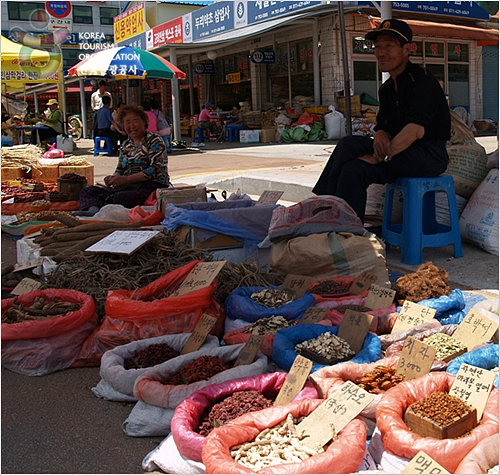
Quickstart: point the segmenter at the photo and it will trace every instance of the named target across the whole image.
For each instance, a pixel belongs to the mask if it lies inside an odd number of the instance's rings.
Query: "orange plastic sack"
[[[456,474],[484,474],[488,473],[488,470],[499,464],[499,448],[498,433],[483,440],[465,456],[455,471]]]
[[[208,474],[215,473],[233,474],[240,473],[255,473],[250,469],[234,461],[230,454],[230,450],[233,446],[254,440],[257,435],[266,428],[271,428],[283,421],[290,412],[294,417],[307,416],[324,401],[319,399],[307,399],[246,414],[224,425],[213,430],[206,438],[202,451],[202,459]],[[361,419],[356,418],[352,421],[338,434],[338,438],[332,442],[325,453],[316,455],[299,463],[292,463],[270,466],[256,473],[297,473],[304,474],[309,473],[318,474],[322,473],[329,474],[334,473],[339,474],[356,472],[362,461],[365,452],[366,434],[366,426]]]
[[[411,459],[421,450],[431,457],[451,473],[454,473],[463,458],[482,440],[494,434],[498,435],[499,427],[498,423],[499,397],[499,392],[495,387],[490,394],[480,424],[466,435],[457,439],[447,439],[441,440],[430,437],[422,437],[413,432],[408,428],[403,419],[404,413],[408,406],[417,401],[424,399],[433,393],[438,391],[449,392],[449,391],[456,376],[443,372],[434,372],[423,376],[414,380],[400,383],[384,395],[378,405],[376,411],[377,426],[381,433],[384,449],[395,455]]]
[[[163,212],[162,214],[160,210],[157,210],[150,212],[145,211],[141,206],[136,206],[129,211],[128,214],[132,222],[143,221],[143,226],[150,226],[159,225],[164,218]]]
[[[225,315],[224,311],[211,296],[217,287],[217,278],[213,281],[211,285],[179,296],[162,298],[166,294],[177,289],[195,265],[202,261],[194,261],[167,274],[138,290],[115,290],[108,293],[106,304],[106,314],[100,325],[84,344],[75,366],[92,366],[99,365],[102,354],[109,349],[138,340],[168,334],[191,333],[204,313],[214,317],[218,320],[209,333],[220,338],[222,334]]]
[[[349,362],[339,364],[325,367],[310,375],[310,379],[318,390],[319,397],[326,399],[332,396],[334,392],[340,388],[346,381],[355,381],[362,377],[365,373],[372,371],[377,366],[385,366],[392,369],[396,368],[399,360],[399,356],[395,357],[385,358],[372,363],[364,363],[360,364]],[[375,412],[377,405],[382,398],[382,394],[374,394],[374,399],[359,415],[369,419],[375,419]]]
[[[51,337],[74,330],[93,317],[95,313],[95,303],[91,296],[75,290],[63,289],[48,289],[44,290],[37,290],[18,296],[17,303],[29,308],[38,296],[48,300],[58,299],[74,303],[81,303],[82,307],[79,310],[59,316],[55,316],[47,319],[28,321],[12,324],[2,323],[1,328],[1,338],[2,342],[8,340],[22,340]],[[10,308],[14,299],[4,299],[2,302],[2,314]]]
[[[300,116],[297,121],[292,124],[292,126],[303,125],[312,125],[314,121],[312,116],[307,112],[303,112]]]

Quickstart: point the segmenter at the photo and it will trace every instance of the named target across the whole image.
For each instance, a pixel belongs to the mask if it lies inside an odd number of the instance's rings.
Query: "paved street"
[[[2,473],[142,473],[141,462],[145,455],[161,441],[161,437],[132,438],[125,435],[121,427],[131,410],[132,405],[100,400],[89,390],[100,381],[98,367],[67,370],[40,377],[27,377],[16,374],[2,368]],[[239,181],[249,187],[241,190],[254,196],[265,179],[268,186],[286,187],[290,198],[311,188],[334,147],[334,141],[309,144],[267,144],[247,145],[236,143],[211,143],[199,150],[174,151],[169,160],[170,173],[174,183],[221,183],[228,185]],[[424,258],[447,270],[454,287],[478,289],[498,289],[498,258],[469,245],[464,245],[464,258],[452,259],[452,249],[444,248],[424,251]],[[91,142],[84,140],[78,144],[77,155],[86,155],[95,165],[96,182],[102,182],[103,177],[113,171],[118,158],[88,155]],[[400,252],[396,249],[389,249],[387,259],[387,266],[405,273],[414,270],[418,266],[405,266],[400,263]],[[2,266],[15,259],[15,244],[2,233]],[[489,153],[496,149],[496,137],[485,137],[478,139]]]

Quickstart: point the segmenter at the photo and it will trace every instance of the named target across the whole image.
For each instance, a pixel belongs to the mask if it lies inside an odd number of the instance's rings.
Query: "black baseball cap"
[[[378,29],[369,32],[365,35],[365,39],[374,40],[381,34],[385,34],[399,40],[401,44],[411,43],[412,39],[412,30],[405,21],[394,19],[390,19],[388,20],[383,20],[380,25]]]

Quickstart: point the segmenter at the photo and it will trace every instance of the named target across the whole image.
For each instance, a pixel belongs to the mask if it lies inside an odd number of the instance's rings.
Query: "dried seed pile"
[[[320,295],[330,295],[343,294],[349,292],[348,288],[337,282],[332,280],[326,280],[319,283],[312,287],[310,291],[312,293]]]
[[[260,292],[255,292],[249,297],[254,301],[262,305],[270,308],[274,308],[282,306],[288,304],[294,300],[294,293],[287,289],[275,289],[270,288],[261,290]]]
[[[422,342],[436,348],[436,353],[435,360],[440,361],[444,358],[453,354],[461,350],[467,350],[467,347],[463,343],[459,342],[450,336],[446,334],[440,333],[436,333],[422,340]]]
[[[472,407],[464,402],[459,398],[444,392],[434,392],[424,400],[416,402],[409,406],[413,412],[430,419],[439,425],[445,427],[466,415],[470,413],[473,409]]]
[[[375,367],[372,371],[366,373],[360,378],[354,382],[363,389],[370,393],[377,394],[383,393],[400,382],[404,380],[404,375],[395,375],[395,369],[380,365]]]
[[[299,353],[303,349],[307,349],[324,358],[328,358],[343,359],[354,356],[355,352],[350,347],[346,340],[337,336],[328,331],[313,339],[307,340],[296,345],[295,346],[295,351]]]
[[[46,300],[42,297],[36,297],[32,305],[28,307],[26,307],[18,303],[18,299],[16,296],[13,300],[10,308],[2,314],[2,323],[14,324],[26,321],[47,319],[56,316],[60,316],[80,309],[82,305],[78,303],[69,302],[58,299],[55,299],[50,301]]]
[[[165,385],[173,385],[190,384],[195,382],[207,380],[219,373],[228,369],[232,366],[225,363],[222,359],[217,356],[212,356],[204,355],[188,363],[180,369],[164,382]]]
[[[362,305],[352,304],[345,304],[334,308],[333,310],[337,311],[340,313],[344,314],[347,309],[350,309],[354,311],[361,312],[366,312],[371,310],[370,308]]]
[[[156,344],[153,344],[147,347],[137,351],[129,358],[124,361],[124,368],[127,370],[151,367],[162,363],[180,355],[180,352],[174,349],[165,343],[160,343]]]
[[[286,420],[275,426],[264,430],[256,437],[254,441],[238,445],[231,448],[231,455],[235,461],[255,471],[271,466],[289,463],[298,463],[309,458],[314,455],[325,452],[322,447],[317,451],[312,450],[301,443],[303,436],[297,432],[296,424],[300,423],[304,418],[296,419],[289,413]]]
[[[417,303],[423,300],[433,298],[438,298],[444,295],[449,295],[452,291],[451,287],[446,282],[449,276],[445,270],[437,267],[430,261],[421,265],[416,272],[405,275],[396,280],[393,288],[396,292],[395,300],[400,307],[406,300]]]
[[[224,424],[244,414],[267,408],[273,406],[273,401],[267,398],[260,392],[256,390],[237,391],[232,395],[215,404],[210,410],[205,412],[205,416],[201,417],[202,422],[197,431],[203,436],[207,436],[214,428]]]
[[[90,295],[94,298],[98,314],[101,319],[104,315],[106,299],[108,291],[118,289],[132,290],[143,287],[164,275],[195,260],[212,261],[211,255],[200,249],[192,249],[186,244],[179,241],[171,234],[161,233],[131,255],[119,255],[108,253],[90,253],[82,251],[76,251],[70,255],[47,276],[47,285],[52,288],[60,288],[75,289]]]
[[[292,326],[297,322],[291,321],[286,320],[283,316],[272,316],[268,318],[264,318],[260,319],[255,322],[249,327],[242,331],[242,333],[257,335],[275,335],[278,330]]]
[[[40,221],[52,221],[58,219],[55,217],[62,214],[67,216],[71,216],[71,212],[61,211],[56,212],[48,210],[36,212],[24,211],[17,214],[17,220],[16,225],[25,223],[26,222],[39,220]],[[34,205],[35,201],[31,204]],[[37,200],[40,201],[45,201],[43,200]]]

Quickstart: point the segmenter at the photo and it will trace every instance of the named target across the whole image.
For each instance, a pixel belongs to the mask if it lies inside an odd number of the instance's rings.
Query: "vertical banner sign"
[[[183,43],[191,43],[193,40],[193,27],[192,29],[193,22],[192,13],[190,13],[182,16],[182,25]]]
[[[115,44],[119,44],[135,36],[146,32],[145,23],[145,12],[144,3],[139,3],[139,4],[115,17],[113,20]]]

